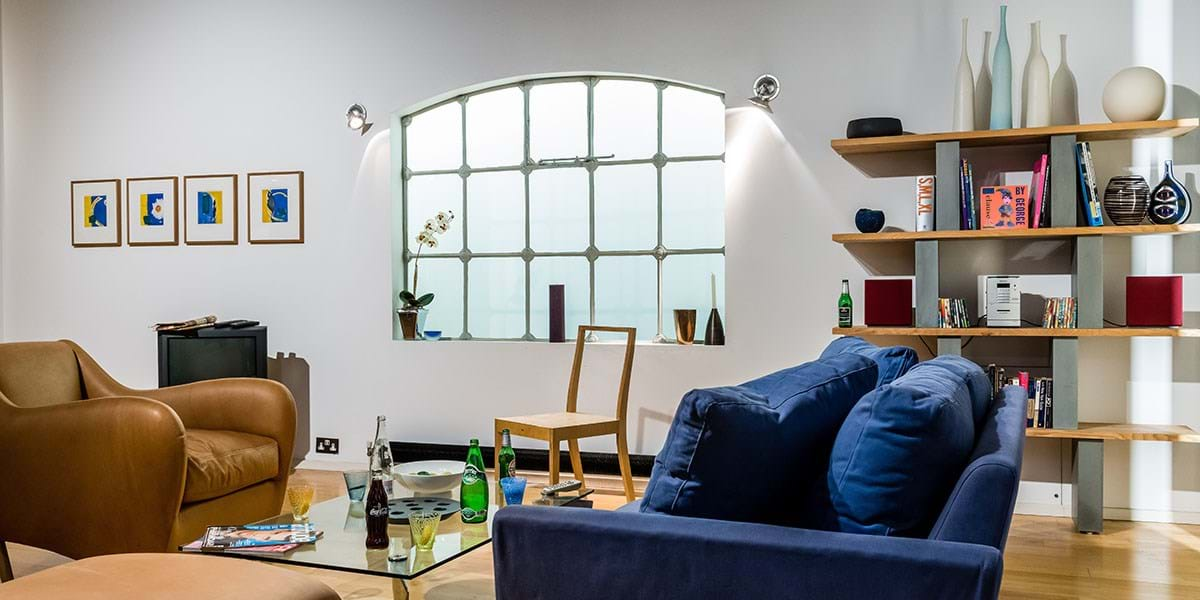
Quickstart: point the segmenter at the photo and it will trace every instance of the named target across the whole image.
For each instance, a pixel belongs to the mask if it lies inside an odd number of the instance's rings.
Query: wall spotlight
[[[748,99],[750,103],[761,108],[769,113],[774,113],[770,106],[770,102],[778,96],[780,91],[780,86],[778,78],[770,74],[762,74],[755,81],[753,91],[753,95]]]
[[[367,122],[367,111],[362,105],[355,103],[346,112],[347,125],[350,129],[360,131],[360,135],[364,135],[372,127],[373,123]]]

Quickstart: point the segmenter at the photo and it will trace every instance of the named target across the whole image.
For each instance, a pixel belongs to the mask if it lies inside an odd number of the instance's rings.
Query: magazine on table
[[[322,532],[307,524],[223,526],[209,527],[203,537],[190,545],[197,544],[200,550],[241,550],[284,551],[292,549],[299,545],[314,542],[321,536]],[[291,546],[285,550],[282,546]]]

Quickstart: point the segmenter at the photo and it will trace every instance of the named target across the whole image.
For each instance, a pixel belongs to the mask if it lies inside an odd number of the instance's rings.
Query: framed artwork
[[[178,245],[178,177],[126,178],[126,214],[129,246],[161,246]]]
[[[248,239],[251,244],[268,243],[304,243],[303,171],[273,172],[251,173],[247,174]]]
[[[234,174],[185,176],[183,205],[184,223],[184,243],[190,245],[236,245],[238,241],[237,223],[238,205],[238,176]]]
[[[106,179],[71,181],[71,238],[73,247],[100,247],[121,245],[121,214],[120,179]]]

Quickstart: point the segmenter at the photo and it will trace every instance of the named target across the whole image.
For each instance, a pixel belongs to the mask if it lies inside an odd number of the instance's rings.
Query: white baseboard
[[[1071,517],[1071,507],[1056,503],[1022,502],[1018,501],[1015,506],[1014,511],[1015,514],[1035,516],[1064,517]]]
[[[367,465],[363,462],[359,462],[315,459],[306,458],[297,465],[296,469],[304,469],[326,471],[338,471],[363,470],[367,469]]]
[[[1200,523],[1200,513],[1186,511],[1135,509],[1113,507],[1105,507],[1103,513],[1105,519],[1126,521],[1167,523],[1195,525]]]

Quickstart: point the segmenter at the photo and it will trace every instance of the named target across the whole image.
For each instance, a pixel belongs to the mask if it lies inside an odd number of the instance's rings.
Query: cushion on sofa
[[[859,354],[871,359],[876,362],[879,368],[879,374],[877,385],[889,383],[904,374],[918,362],[918,356],[914,350],[906,346],[879,347],[855,336],[843,336],[830,343],[821,354],[819,358],[825,358],[848,352]]]
[[[902,377],[865,395],[853,409],[838,432],[831,456],[827,485],[840,530],[850,532],[889,535],[922,535],[932,524],[971,453],[975,443],[975,421],[967,373],[980,367],[958,356],[943,356],[917,365]]]
[[[187,455],[187,470],[183,502],[188,503],[206,500],[228,494],[257,483],[271,479],[278,475],[278,445],[272,438],[238,432],[218,430],[188,429],[185,434],[185,447]]]
[[[800,523],[807,492],[826,477],[833,440],[840,424],[860,397],[875,387],[879,369],[874,361],[853,353],[846,353],[773,373],[738,386],[694,390],[683,396],[662,449],[657,456],[641,507],[641,512],[732,520],[783,523]]]
[[[962,378],[966,383],[972,406],[973,422],[977,431],[981,429],[985,418],[988,414],[992,405],[992,387],[987,375],[975,362],[955,356],[949,356],[944,360],[938,362],[941,366],[951,371],[957,376]]]

